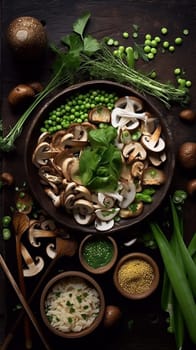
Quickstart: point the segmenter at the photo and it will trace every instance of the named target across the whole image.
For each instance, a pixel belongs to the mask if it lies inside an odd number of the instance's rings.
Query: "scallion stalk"
[[[196,334],[195,330],[196,318],[196,306],[192,291],[184,271],[182,271],[176,260],[175,255],[169,243],[159,225],[155,223],[150,223],[150,227],[152,231],[155,240],[159,248],[163,261],[165,268],[177,300],[179,304],[186,326],[189,334],[190,338],[195,345],[196,343]]]
[[[183,262],[184,266],[189,282],[190,286],[191,286],[194,297],[196,297],[196,266],[186,246],[182,236],[181,227],[182,226],[180,221],[174,204],[172,200],[170,200],[172,215],[173,219],[173,223],[174,235],[176,240],[176,244],[178,244],[181,255],[181,258]]]

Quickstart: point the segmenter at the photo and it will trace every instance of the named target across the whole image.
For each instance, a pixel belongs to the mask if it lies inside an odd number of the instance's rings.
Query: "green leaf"
[[[76,21],[73,25],[73,31],[78,34],[83,38],[83,34],[88,21],[90,17],[91,16],[89,12],[86,13],[82,16],[76,20]]]
[[[78,34],[74,33],[71,34],[66,36],[61,39],[62,43],[68,46],[69,48],[69,53],[75,53],[79,55],[82,50],[83,52],[83,42],[81,38]]]
[[[84,53],[86,53],[88,55],[92,54],[99,50],[100,49],[100,45],[98,41],[90,35],[89,35],[85,37],[84,38]]]
[[[89,132],[89,140],[92,146],[107,146],[112,142],[113,142],[117,135],[117,132],[115,128],[111,126],[106,127],[108,128],[100,129],[94,129]]]

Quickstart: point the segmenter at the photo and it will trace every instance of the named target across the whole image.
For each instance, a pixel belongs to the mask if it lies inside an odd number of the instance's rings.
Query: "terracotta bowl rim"
[[[95,274],[102,274],[107,272],[112,269],[112,268],[116,262],[118,255],[118,247],[116,242],[114,238],[108,235],[104,235],[100,233],[96,233],[94,234],[90,234],[85,237],[84,237],[79,246],[79,259],[81,264],[87,271],[92,273]],[[109,263],[103,266],[98,268],[94,268],[92,267],[87,263],[86,263],[84,258],[83,257],[82,250],[85,244],[88,240],[99,238],[99,237],[104,240],[109,240],[112,244],[114,249],[113,254],[113,256]]]
[[[86,273],[79,271],[75,270],[72,270],[68,271],[62,272],[52,277],[47,283],[44,287],[41,294],[40,303],[40,310],[42,319],[44,323],[51,332],[56,335],[63,338],[69,338],[71,339],[78,338],[86,336],[94,331],[100,324],[103,319],[105,310],[105,299],[103,291],[101,287],[97,281],[92,277]],[[100,299],[100,310],[99,314],[92,324],[87,328],[79,332],[63,332],[54,328],[49,322],[46,316],[44,309],[44,302],[47,295],[51,287],[54,285],[62,279],[66,279],[68,277],[80,277],[85,280],[95,288],[98,292]]]
[[[159,284],[160,276],[159,268],[157,262],[149,255],[145,253],[139,252],[133,252],[123,256],[118,262],[115,268],[113,275],[113,281],[116,288],[120,294],[129,299],[137,300],[146,298],[147,297],[151,295],[157,288]],[[138,294],[132,294],[128,293],[120,286],[117,275],[120,267],[127,261],[137,258],[144,260],[149,263],[152,267],[154,272],[154,278],[150,287],[148,290],[142,293]]]

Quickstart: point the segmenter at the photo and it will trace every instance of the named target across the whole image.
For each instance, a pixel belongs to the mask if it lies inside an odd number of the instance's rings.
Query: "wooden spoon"
[[[25,298],[26,298],[26,289],[23,272],[23,268],[21,250],[21,238],[22,236],[29,227],[30,223],[29,217],[25,214],[24,213],[16,212],[13,216],[13,227],[15,232],[16,250],[17,266],[18,270],[19,286],[22,293]],[[25,343],[26,349],[31,349],[32,347],[32,342],[31,335],[29,319],[25,316],[24,323]]]

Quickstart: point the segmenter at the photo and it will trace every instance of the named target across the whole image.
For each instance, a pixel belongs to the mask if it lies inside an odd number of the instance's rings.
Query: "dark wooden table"
[[[113,37],[123,42],[122,35],[124,31],[132,32],[132,24],[137,24],[142,35],[149,32],[153,35],[159,33],[161,27],[166,27],[170,30],[167,38],[171,39],[179,35],[185,27],[191,32],[184,40],[183,45],[177,48],[174,53],[158,55],[147,67],[156,70],[161,81],[174,80],[173,69],[181,66],[186,72],[186,76],[192,81],[190,109],[196,110],[196,66],[195,62],[196,52],[196,4],[194,0],[169,1],[163,0],[120,0],[95,1],[79,0],[68,1],[64,0],[31,1],[15,0],[9,1],[1,0],[0,18],[1,42],[1,81],[0,85],[1,93],[1,113],[5,133],[9,130],[10,126],[14,124],[18,116],[10,107],[7,102],[7,97],[10,89],[19,83],[34,80],[46,82],[50,72],[50,65],[48,56],[41,66],[34,66],[30,69],[24,65],[20,65],[14,60],[7,43],[5,34],[8,25],[14,18],[25,15],[33,16],[45,23],[49,41],[58,44],[61,37],[66,34],[70,33],[73,23],[84,11],[89,11],[91,15],[88,31],[99,39],[105,36]],[[130,302],[120,297],[110,288],[112,283],[110,276],[99,278],[105,292],[107,303],[114,303],[119,304],[123,311],[123,317],[118,327],[107,331],[101,328],[93,335],[79,341],[60,340],[50,335],[41,323],[39,311],[39,293],[32,307],[34,314],[38,319],[53,349],[61,349],[65,347],[74,350],[82,347],[89,349],[138,350],[175,350],[175,344],[173,336],[168,333],[165,319],[166,315],[161,311],[160,302],[161,286],[153,296],[143,302]],[[18,301],[16,296],[0,269],[0,344],[4,338],[17,317],[17,312],[13,310]],[[14,174],[15,182],[19,187],[26,181],[23,159],[25,136],[31,121],[28,120],[22,133],[16,142],[16,147],[14,151],[1,155],[2,171],[8,171]],[[180,144],[186,141],[196,141],[196,124],[190,125],[182,122],[178,117],[181,106],[173,106],[170,110],[166,110],[164,106],[151,98],[164,113],[175,139],[174,152],[176,153]],[[196,229],[196,200],[188,198],[185,209],[185,239],[187,244]],[[14,236],[8,241],[4,241],[0,237],[0,250],[13,274],[17,278],[16,270],[15,243]],[[195,177],[195,173],[189,174],[181,170],[177,161],[172,186],[177,189],[184,189],[190,176]],[[11,190],[1,191],[1,217],[9,212],[13,201],[13,194]],[[24,349],[23,327],[19,326],[8,349]],[[34,349],[42,349],[43,347],[38,336],[33,330]],[[184,350],[196,349],[186,336]],[[78,264],[77,258],[70,262],[70,268]],[[36,278],[29,282],[30,288],[38,282]],[[133,327],[128,326],[133,319]],[[154,251],[155,258],[160,259]]]

